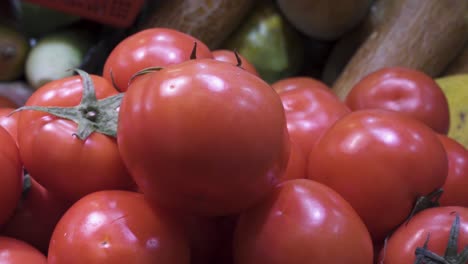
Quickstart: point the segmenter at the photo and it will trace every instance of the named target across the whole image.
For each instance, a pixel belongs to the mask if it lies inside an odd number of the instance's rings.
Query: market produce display
[[[464,0],[346,0],[324,1],[283,0],[239,1],[108,1],[106,5],[79,0],[67,7],[46,0],[25,0],[0,2],[0,263],[34,263],[65,264],[83,263],[244,264],[468,264],[468,174],[468,2]]]

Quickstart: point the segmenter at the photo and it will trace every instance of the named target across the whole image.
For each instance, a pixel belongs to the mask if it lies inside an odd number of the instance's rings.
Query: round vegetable
[[[0,166],[1,170],[0,185],[0,225],[5,224],[12,215],[20,199],[22,188],[22,179],[23,171],[17,145],[12,137],[4,128],[0,127]]]
[[[112,99],[117,99],[118,93],[107,80],[98,76],[79,73],[83,76],[73,76],[50,82],[34,92],[28,100],[20,113],[18,125],[18,141],[21,157],[25,167],[35,180],[51,192],[69,201],[75,201],[87,194],[100,190],[113,189],[127,189],[134,185],[120,157],[115,138],[106,134],[113,126],[108,127],[117,116],[118,103],[114,108]],[[43,111],[52,111],[51,115]],[[40,107],[53,107],[48,109]],[[73,118],[73,121],[66,118]]]
[[[346,99],[346,104],[353,110],[375,108],[392,110],[404,113],[425,123],[439,133],[445,134],[448,132],[450,120],[448,102],[443,92],[436,82],[429,76],[421,71],[407,68],[397,67],[390,67],[378,70],[366,76],[353,87]]]
[[[140,82],[138,78],[129,87],[123,98],[119,113],[118,144],[123,160],[141,190],[151,202],[183,210],[212,215],[220,215],[237,213],[249,207],[270,192],[284,171],[289,157],[289,142],[284,111],[279,97],[268,84],[256,76],[232,64],[211,59],[198,59],[170,66],[144,77]]]
[[[295,264],[324,263],[333,264],[343,263],[356,264],[371,264],[373,260],[373,248],[369,233],[361,219],[347,201],[329,187],[313,181],[304,179],[285,181],[277,186],[273,194],[261,202],[240,215],[235,233],[234,246],[234,259],[236,264],[252,264],[257,263],[282,264],[286,263]]]
[[[318,139],[331,125],[343,116],[350,112],[347,106],[342,102],[331,91],[326,85],[319,81],[308,77],[293,77],[284,79],[272,84],[273,89],[279,93],[284,108],[286,113],[287,123],[287,127],[292,141],[296,142],[306,156],[307,156]]]
[[[453,139],[447,136],[439,134],[439,137],[446,151],[448,159],[448,173],[447,178],[443,187],[443,193],[439,201],[441,206],[463,206],[468,207],[468,197],[466,191],[468,188],[468,150],[462,145]]]
[[[172,224],[174,220],[166,211],[152,207],[146,202],[142,194],[124,191],[101,191],[87,195],[72,205],[58,223],[53,233],[49,248],[48,257],[49,264],[71,264],[80,263],[123,264],[134,263],[145,264],[156,263],[189,264],[189,250],[188,243],[178,227]]]
[[[0,108],[0,126],[2,127],[12,136],[16,143],[17,143],[17,128],[19,113],[11,113],[16,109],[10,108]]]
[[[386,264],[443,263],[466,263],[466,257],[468,253],[466,246],[468,243],[468,230],[466,227],[468,224],[468,209],[463,207],[439,207],[425,210],[417,214],[406,224],[402,225],[394,232],[381,252],[379,263]],[[419,258],[419,262],[415,261]]]
[[[381,243],[386,236],[409,216],[417,199],[427,195],[442,187],[445,181],[448,170],[448,163],[445,151],[436,134],[429,127],[414,119],[397,112],[378,109],[371,109],[352,112],[339,120],[324,134],[311,151],[308,162],[308,178],[321,182],[335,190],[351,204],[362,218],[369,230],[376,244]]]
[[[255,68],[255,66],[249,62],[246,58],[239,54],[236,55],[234,51],[232,51],[225,49],[220,49],[212,51],[213,58],[217,60],[231,63],[235,65],[239,65],[238,57],[240,60],[240,67],[253,74],[259,76],[259,74]]]
[[[126,91],[131,77],[139,71],[149,67],[161,67],[182,62],[190,59],[196,42],[196,58],[213,58],[210,50],[203,42],[187,34],[173,29],[165,28],[152,28],[140,31],[128,37],[120,42],[109,55],[104,65],[103,74],[104,78],[115,84],[120,91]]]
[[[40,252],[36,249],[30,245],[20,240],[15,239],[10,237],[0,236],[0,263],[17,264],[31,263],[32,264],[48,264],[46,257]]]

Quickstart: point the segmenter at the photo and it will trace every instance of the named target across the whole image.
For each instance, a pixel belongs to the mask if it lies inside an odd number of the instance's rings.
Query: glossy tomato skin
[[[448,163],[445,151],[433,130],[416,120],[396,112],[378,109],[354,111],[338,121],[323,135],[310,154],[308,162],[308,178],[321,182],[335,190],[351,204],[361,217],[367,226],[376,244],[381,243],[386,236],[409,216],[411,210],[418,196],[428,194],[444,185],[448,170]]]
[[[448,173],[447,178],[443,187],[444,192],[439,201],[441,206],[463,206],[468,207],[468,199],[467,195],[468,185],[468,150],[462,145],[453,139],[445,135],[437,134],[446,151],[448,159]]]
[[[402,225],[392,234],[387,243],[386,248],[381,251],[379,263],[386,264],[413,264],[415,261],[415,251],[417,247],[423,247],[429,233],[430,237],[427,249],[443,257],[448,242],[450,230],[455,218],[455,214],[460,215],[460,225],[458,241],[458,247],[457,252],[461,252],[468,243],[468,209],[464,207],[450,206],[443,206],[424,210],[413,217],[406,225]]]
[[[219,49],[217,50],[213,50],[212,53],[214,59],[217,60],[231,63],[235,65],[239,64],[238,63],[234,51],[223,49]],[[244,57],[240,54],[238,54],[238,55],[241,60],[241,67],[247,71],[255,75],[260,77],[260,76],[254,65],[251,63]]]
[[[219,215],[234,214],[250,206],[271,191],[284,171],[289,157],[289,142],[284,113],[279,97],[265,81],[231,64],[210,59],[201,59],[170,66],[131,86],[124,97],[119,111],[118,142],[119,150],[130,172],[141,190],[150,201],[173,208],[211,216]]]
[[[399,67],[391,67],[378,70],[366,76],[352,88],[346,99],[346,104],[353,110],[375,108],[391,110],[404,113],[425,123],[439,133],[446,134],[448,131],[450,121],[448,103],[446,98],[443,92],[436,82],[429,76],[422,72],[417,70]]]
[[[284,173],[280,178],[280,182],[289,180],[296,179],[306,178],[307,174],[307,167],[306,163],[307,159],[299,145],[295,141],[290,140],[290,155],[286,169]]]
[[[350,112],[349,108],[335,95],[331,91],[324,83],[309,77],[291,77],[273,83],[272,86],[279,94],[286,114],[287,122],[287,126],[291,140],[296,142],[301,148],[305,156],[307,156],[318,139],[331,125],[343,116]]]
[[[11,114],[15,109],[14,108],[10,108],[4,107],[6,108],[0,108],[0,126],[2,127],[12,136],[16,143],[17,143],[17,128],[19,113],[15,113]]]
[[[0,225],[5,224],[12,215],[19,201],[22,190],[22,177],[23,173],[22,166],[17,145],[15,144],[14,140],[6,130],[0,127],[0,166],[1,170],[0,185]]]
[[[77,125],[72,121],[61,118],[39,111],[26,110],[20,112],[18,123],[18,141],[21,157],[28,172],[43,186],[51,192],[67,200],[73,202],[91,192],[108,189],[127,189],[133,182],[122,161],[116,143],[116,139],[99,133],[92,133],[87,139],[82,140],[73,135],[77,130]],[[78,105],[81,99],[83,87],[80,76],[74,76],[50,82],[40,88],[34,92],[25,104],[29,106],[56,106],[69,107]],[[96,91],[97,98],[102,99],[118,93],[108,81],[101,77],[95,75],[91,75]]]
[[[189,60],[195,42],[197,43],[196,58],[213,58],[210,50],[203,42],[187,34],[173,29],[165,28],[152,28],[140,31],[128,37],[120,42],[112,51],[109,55],[104,65],[103,74],[104,78],[112,82],[111,72],[116,85],[122,92],[127,90],[130,78],[137,72],[148,67],[163,67]]]
[[[139,263],[143,264],[157,263],[188,264],[190,256],[188,242],[181,232],[180,227],[173,224],[174,220],[167,212],[158,208],[152,208],[145,200],[142,194],[125,191],[100,191],[85,196],[70,207],[60,220],[55,229],[50,243],[48,255],[49,264],[73,264],[77,263],[102,264],[108,263],[117,264]]]
[[[71,204],[60,198],[55,196],[31,178],[31,185],[28,191],[24,194],[13,215],[5,225],[2,231],[3,234],[20,240],[28,243],[45,254],[47,254],[49,243],[56,224]]]
[[[234,242],[234,263],[239,264],[263,263],[276,264],[284,263],[293,264],[321,263],[335,264],[342,263],[371,264],[373,260],[373,252],[372,243],[369,233],[361,219],[350,205],[336,192],[324,185],[307,179],[298,179],[284,182],[278,185],[275,191],[266,199],[241,215],[236,228]]]
[[[8,237],[4,236],[0,236],[0,263],[11,264],[23,264],[27,263],[36,264],[48,264],[46,256],[40,252],[32,246],[23,241]]]

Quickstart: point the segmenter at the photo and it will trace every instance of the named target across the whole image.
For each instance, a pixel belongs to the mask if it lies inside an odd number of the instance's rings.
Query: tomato
[[[397,111],[404,113],[423,122],[432,128],[438,133],[447,134],[450,122],[448,103],[446,98],[443,92],[436,82],[429,76],[423,72],[417,70],[399,67],[387,67],[371,73],[360,80],[351,90],[346,99],[346,104],[353,110],[375,108]]]
[[[212,51],[212,55],[215,60],[217,60],[231,63],[235,65],[239,64],[235,55],[234,51],[223,49],[219,49],[217,50]],[[255,67],[252,63],[251,63],[244,57],[242,55],[238,54],[239,57],[241,61],[241,66],[239,66],[245,69],[245,70],[255,75],[260,77],[260,76]]]
[[[0,96],[0,108],[16,108],[19,106],[16,103],[9,98],[4,96]]]
[[[37,264],[48,264],[46,257],[40,252],[36,249],[30,245],[24,242],[10,237],[0,236],[0,263],[11,264],[22,264],[26,263]]]
[[[0,185],[0,226],[7,222],[12,215],[19,201],[22,190],[22,178],[23,172],[17,145],[15,143],[13,139],[7,131],[0,126],[0,166],[1,170]]]
[[[109,189],[126,189],[133,186],[133,182],[122,161],[117,147],[115,138],[96,132],[83,140],[77,137],[77,124],[72,121],[39,111],[25,110],[20,112],[18,123],[18,141],[21,157],[28,172],[45,188],[52,193],[72,202],[77,200],[85,195],[95,191]],[[83,91],[83,84],[80,76],[73,76],[50,82],[35,91],[27,101],[26,106],[48,106],[69,107],[79,105]],[[91,79],[94,84],[97,98],[100,99],[109,97],[118,93],[106,79],[92,74]],[[100,108],[95,112],[99,115]]]
[[[49,248],[48,256],[49,264],[100,263],[124,264],[133,263],[145,264],[154,263],[188,264],[190,256],[188,243],[179,226],[173,224],[174,219],[167,211],[152,207],[147,203],[142,194],[134,192],[113,190],[95,192],[84,197],[71,206],[60,220],[53,233]]]
[[[103,72],[103,77],[112,82],[111,72],[116,85],[122,92],[126,91],[131,77],[140,70],[150,67],[164,67],[168,65],[179,63],[190,59],[190,56],[194,47],[195,42],[197,43],[196,54],[196,58],[213,58],[210,50],[204,43],[192,36],[176,30],[167,28],[153,28],[140,31],[122,40],[112,51],[109,55],[104,65]]]
[[[422,195],[427,195],[443,185],[447,176],[448,168],[447,156],[443,147],[434,131],[419,121],[397,112],[378,109],[372,109],[352,112],[339,120],[322,136],[310,154],[308,162],[308,178],[318,181],[332,188],[345,198],[354,208],[362,218],[370,231],[375,243],[381,243],[388,234],[408,217],[417,198]]]
[[[285,170],[289,156],[289,141],[284,113],[280,99],[267,83],[261,79],[232,64],[211,59],[200,59],[169,66],[130,86],[123,98],[119,113],[119,122],[117,134],[118,144],[123,160],[140,189],[151,202],[176,209],[213,216],[237,213],[249,207],[271,191]]]
[[[280,181],[283,181],[295,179],[306,178],[307,174],[306,157],[298,144],[291,140],[290,141],[290,155],[286,169],[285,173],[281,176]]]
[[[318,139],[334,122],[346,114],[350,112],[347,106],[335,95],[330,90],[326,85],[319,81],[308,77],[291,77],[273,83],[272,86],[279,94],[286,113],[287,123],[287,127],[292,141],[295,141],[300,147],[305,155],[307,156]]]
[[[0,126],[4,128],[13,138],[17,143],[17,126],[19,114],[17,113],[10,114],[16,109],[12,108],[0,108]]]
[[[273,193],[260,203],[240,215],[234,237],[234,258],[236,264],[264,263],[275,264],[300,264],[317,263],[340,264],[345,263],[354,264],[371,264],[373,260],[373,253],[372,242],[368,230],[354,209],[336,192],[324,185],[307,179],[296,179],[279,184]]]
[[[2,233],[10,237],[13,237],[26,242],[38,249],[45,254],[47,253],[50,239],[56,224],[71,204],[55,196],[49,192],[32,178],[31,178],[31,185],[21,200],[13,215],[3,228]]]
[[[458,239],[455,240],[458,245],[456,251],[461,252],[468,243],[468,209],[463,207],[450,206],[448,207],[439,207],[427,209],[417,214],[406,224],[402,225],[392,234],[380,255],[380,263],[385,264],[414,264],[416,256],[415,251],[419,246],[421,249],[428,238],[427,249],[435,253],[440,256],[444,255],[450,235],[450,230],[458,213],[460,223],[458,232]],[[450,261],[452,262],[418,262],[422,263],[466,263],[466,261],[462,262]]]
[[[448,159],[448,175],[443,188],[444,191],[439,201],[441,206],[463,206],[468,207],[468,198],[467,194],[468,186],[468,150],[458,142],[447,136],[439,134],[439,138],[443,145],[446,151]]]

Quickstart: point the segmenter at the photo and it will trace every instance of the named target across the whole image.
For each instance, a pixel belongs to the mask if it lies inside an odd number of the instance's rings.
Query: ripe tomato
[[[312,78],[304,77],[291,77],[273,83],[272,86],[279,94],[286,113],[287,123],[287,127],[292,141],[295,141],[300,147],[305,155],[307,156],[318,139],[335,121],[350,112],[347,106],[335,95],[330,90],[326,85],[319,81]]]
[[[0,126],[0,166],[1,170],[0,185],[0,226],[7,222],[12,215],[19,201],[22,190],[22,178],[23,172],[17,145],[15,143],[13,139],[7,131]]]
[[[449,111],[447,99],[439,86],[431,77],[420,71],[412,69],[397,67],[391,67],[378,70],[366,76],[353,87],[346,99],[346,104],[353,110],[375,108],[391,110],[402,112],[425,123],[439,133],[446,134],[449,128]]]
[[[109,189],[125,189],[134,185],[122,161],[116,143],[116,139],[100,133],[93,133],[83,141],[74,135],[77,131],[77,123],[42,112],[29,110],[20,111],[18,123],[18,141],[21,157],[27,170],[34,178],[39,183],[51,192],[69,201],[75,201],[85,195],[95,191]],[[83,89],[83,84],[80,76],[72,76],[66,78],[50,82],[40,88],[33,93],[26,103],[27,106],[54,106],[69,107],[78,105],[82,97]],[[91,79],[94,83],[97,98],[102,99],[118,93],[106,79],[91,74]]]
[[[103,70],[103,77],[112,82],[111,72],[116,85],[122,92],[126,91],[131,77],[140,70],[150,67],[161,67],[182,62],[190,59],[190,56],[195,42],[197,43],[196,58],[213,58],[210,50],[204,43],[192,36],[176,30],[167,28],[153,28],[140,31],[128,37],[120,42],[112,51],[109,55],[105,63]]]
[[[223,49],[219,49],[217,50],[212,51],[212,55],[215,60],[217,60],[231,63],[237,66],[238,62],[234,52],[230,50]],[[246,58],[239,54],[238,55],[241,60],[241,67],[247,71],[255,75],[260,77],[260,76],[256,69],[254,65],[249,62]]]
[[[2,232],[3,234],[26,242],[38,249],[45,254],[47,253],[50,240],[56,224],[71,204],[55,196],[49,192],[32,178],[31,179],[31,185],[21,200],[13,215],[3,228]]]
[[[46,258],[43,254],[33,247],[25,242],[13,238],[2,236],[0,236],[0,263],[11,264],[23,264],[27,263],[34,264],[46,264],[48,263]]]
[[[274,193],[257,205],[240,215],[235,233],[234,244],[234,259],[236,264],[264,263],[275,264],[300,264],[317,263],[340,264],[344,263],[355,264],[371,264],[373,260],[373,252],[372,243],[369,233],[361,219],[350,205],[336,192],[324,185],[307,179],[298,179],[284,182],[278,185]]]
[[[321,182],[335,190],[351,204],[362,218],[370,231],[375,243],[381,243],[388,234],[408,217],[417,198],[422,195],[427,195],[444,184],[448,170],[448,163],[445,151],[434,131],[422,123],[397,112],[377,109],[354,111],[335,123],[320,139],[310,154],[308,162],[308,178]]]
[[[9,98],[4,96],[0,96],[0,108],[16,108],[19,106]]]
[[[17,126],[19,114],[17,113],[10,114],[16,109],[12,108],[0,108],[0,126],[2,127],[12,136],[16,143],[17,143]]]
[[[379,263],[384,264],[411,264],[415,263],[416,254],[415,253],[416,248],[423,247],[426,240],[428,239],[427,249],[435,253],[440,256],[443,256],[446,249],[450,234],[451,228],[457,214],[459,215],[460,225],[458,231],[458,237],[455,241],[458,245],[456,252],[461,252],[468,243],[468,209],[463,207],[437,207],[424,210],[417,214],[406,224],[401,225],[391,236],[388,241],[385,248],[382,249]],[[467,263],[465,262],[431,262],[429,263]],[[418,262],[421,264],[430,262]]]
[[[102,263],[123,264],[134,263],[145,264],[155,263],[188,264],[190,255],[188,243],[179,227],[173,224],[174,219],[168,212],[158,208],[153,208],[147,203],[142,194],[125,191],[100,191],[87,195],[71,206],[58,223],[53,233],[49,248],[48,256],[49,264]]]
[[[443,188],[444,192],[439,201],[441,206],[463,206],[468,207],[468,198],[467,194],[468,186],[468,150],[462,145],[453,139],[447,136],[439,134],[439,137],[446,151],[448,159],[448,175]]]
[[[291,140],[290,143],[290,155],[286,169],[285,173],[281,176],[280,181],[283,181],[295,179],[306,178],[307,174],[306,157],[303,153],[298,144]]]
[[[119,113],[119,123],[117,136],[119,149],[126,165],[141,190],[150,201],[174,208],[210,215],[234,214],[249,207],[271,191],[284,171],[289,157],[289,141],[284,113],[279,97],[265,81],[232,64],[211,59],[200,59],[169,66],[132,85],[123,98]]]

